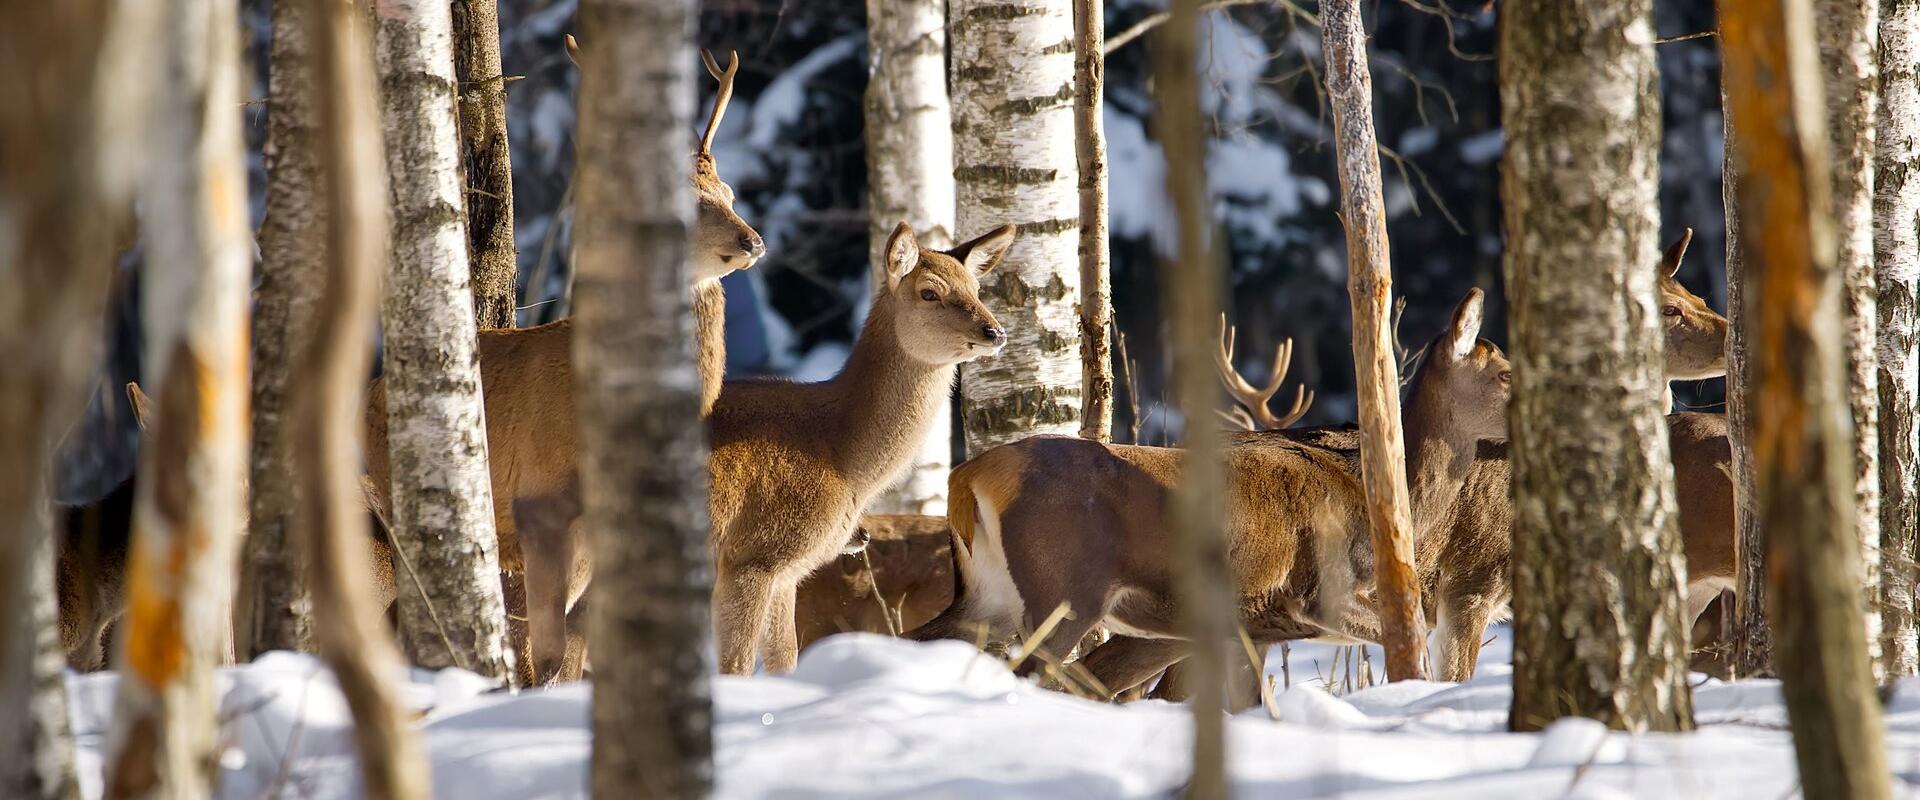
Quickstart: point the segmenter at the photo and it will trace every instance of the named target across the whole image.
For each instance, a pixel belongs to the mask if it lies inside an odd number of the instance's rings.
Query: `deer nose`
[[[760,258],[765,254],[766,250],[762,237],[756,233],[751,232],[742,235],[739,240],[739,245],[742,251],[752,258]]]
[[[981,335],[991,344],[996,347],[1005,345],[1007,341],[1007,335],[1004,329],[992,324],[987,324],[982,326],[981,331]]]

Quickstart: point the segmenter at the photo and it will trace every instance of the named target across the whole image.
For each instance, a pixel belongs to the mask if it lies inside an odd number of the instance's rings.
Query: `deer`
[[[539,530],[529,542],[516,525],[515,502],[563,497],[570,489],[578,449],[571,381],[572,320],[564,319],[536,327],[480,331],[477,338],[501,569],[507,573],[523,573],[524,591],[534,597],[526,601],[528,645],[515,647],[533,657],[519,659],[524,683],[540,682],[542,664],[552,672],[563,657],[565,612],[585,583],[575,578],[590,569],[585,549],[571,546],[576,537],[567,531]],[[719,85],[707,123],[693,155],[692,181],[698,212],[689,236],[689,284],[696,324],[696,355],[702,418],[711,413],[724,381],[724,292],[720,279],[733,272],[750,268],[767,253],[762,236],[734,211],[735,191],[718,173],[712,146],[731,98],[740,60],[734,52],[723,71],[710,53],[702,52],[704,66]],[[384,520],[389,501],[388,423],[383,379],[376,379],[368,390],[364,417],[369,501]],[[568,53],[578,61],[579,44],[568,36]]]
[[[989,450],[955,469],[950,478],[950,518],[959,579],[954,606],[913,634],[916,639],[971,638],[981,626],[992,638],[1012,635],[1064,603],[1069,616],[1024,649],[1063,654],[1096,623],[1136,639],[1178,639],[1167,554],[1171,546],[1166,511],[1184,456],[1178,449],[1107,444],[1063,437],[1035,437]],[[1236,434],[1226,443],[1228,565],[1237,590],[1239,622],[1256,644],[1327,636],[1372,641],[1379,633],[1371,598],[1372,553],[1366,531],[1364,495],[1352,455],[1272,434]],[[1500,348],[1479,338],[1485,296],[1476,288],[1462,300],[1411,381],[1404,417],[1418,542],[1435,538],[1417,521],[1436,518],[1458,497],[1478,441],[1505,437],[1510,372]],[[1110,691],[1126,690],[1166,668],[1162,662],[1134,678],[1097,669],[1113,641],[1088,653],[1085,663]]]
[[[798,587],[795,610],[797,642],[802,651],[813,642],[833,634],[852,631],[893,634],[918,628],[944,611],[952,602],[954,581],[950,531],[944,515],[877,515],[863,516],[847,549],[861,548],[858,552],[844,552],[812,573]]]

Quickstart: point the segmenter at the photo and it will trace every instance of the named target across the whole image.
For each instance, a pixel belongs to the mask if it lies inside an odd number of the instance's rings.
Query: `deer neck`
[[[876,302],[841,372],[833,379],[842,410],[840,446],[835,456],[839,466],[851,481],[868,493],[881,489],[908,466],[940,404],[948,401],[955,376],[955,365],[930,365],[910,357],[899,345],[893,311],[887,304]]]
[[[692,289],[692,301],[696,330],[697,367],[700,380],[700,412],[702,419],[709,415],[722,387],[725,374],[725,293],[720,281],[715,279],[696,282]]]
[[[1407,477],[1411,510],[1416,531],[1424,534],[1440,523],[1444,513],[1457,497],[1475,460],[1478,441],[1463,434],[1462,426],[1454,422],[1451,406],[1438,387],[1416,384],[1409,396],[1403,414],[1403,428],[1407,441]]]

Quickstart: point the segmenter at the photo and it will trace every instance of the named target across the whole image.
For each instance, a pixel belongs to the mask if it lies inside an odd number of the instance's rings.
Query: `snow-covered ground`
[[[1186,708],[1156,701],[1114,707],[1040,689],[1014,678],[1000,662],[961,642],[918,644],[869,635],[842,635],[813,646],[790,677],[718,678],[715,685],[718,792],[723,797],[1099,798],[1171,796],[1183,782],[1190,733]],[[1277,722],[1263,709],[1240,714],[1230,721],[1230,767],[1236,788],[1245,797],[1587,797],[1781,798],[1795,795],[1795,765],[1776,682],[1755,680],[1731,685],[1697,677],[1695,701],[1702,730],[1685,736],[1611,734],[1589,720],[1563,720],[1541,735],[1502,732],[1510,692],[1505,631],[1484,652],[1479,676],[1467,684],[1404,683],[1331,694],[1317,685],[1326,678],[1341,684],[1350,670],[1328,647],[1305,643],[1291,648],[1291,688],[1279,692]],[[412,672],[406,697],[425,713],[420,726],[433,760],[435,797],[464,799],[585,796],[590,687],[582,684],[512,695],[493,691],[473,674]],[[279,652],[222,673],[224,753],[222,797],[342,798],[356,796],[347,710],[328,673],[309,657]],[[117,678],[100,674],[70,677],[87,796],[99,795],[99,755]],[[1903,683],[1888,711],[1890,762],[1904,794],[1920,779],[1920,679]]]

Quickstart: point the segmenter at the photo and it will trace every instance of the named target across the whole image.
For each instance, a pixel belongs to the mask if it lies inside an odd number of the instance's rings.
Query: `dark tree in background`
[[[514,232],[514,197],[506,110],[507,76],[503,73],[497,0],[452,0],[451,4],[462,166],[465,172],[466,233],[470,252],[474,314],[481,329],[514,326],[517,261]]]

